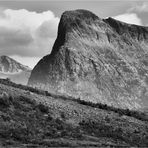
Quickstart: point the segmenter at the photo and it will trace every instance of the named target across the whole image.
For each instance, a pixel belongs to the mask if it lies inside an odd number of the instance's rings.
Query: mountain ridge
[[[131,37],[137,37],[135,36],[139,37],[136,39],[140,40],[143,39],[148,40],[148,27],[146,26],[137,25],[133,24],[129,24],[121,21],[119,21],[113,18],[109,17],[110,18],[104,19],[103,20],[108,23],[111,27],[115,29],[117,33],[121,35],[126,33],[131,35]]]

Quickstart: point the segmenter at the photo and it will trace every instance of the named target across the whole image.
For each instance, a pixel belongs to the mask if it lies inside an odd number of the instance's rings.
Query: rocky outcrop
[[[74,11],[67,11],[62,14],[58,29],[58,35],[52,50],[52,53],[42,58],[33,70],[30,78],[28,84],[32,86],[57,93],[63,93],[71,96],[89,101],[102,103],[115,106],[116,107],[134,109],[146,108],[148,105],[148,38],[148,27],[137,26],[124,23],[111,18],[105,19],[101,19],[91,12],[84,10],[78,10]]]

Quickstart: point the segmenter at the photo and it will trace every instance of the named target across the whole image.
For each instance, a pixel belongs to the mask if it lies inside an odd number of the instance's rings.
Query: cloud
[[[0,54],[2,55],[4,54],[9,56],[16,55],[22,57],[37,57],[39,58],[49,53],[50,53],[51,50],[56,37],[57,31],[57,27],[59,22],[59,18],[55,16],[53,12],[51,11],[46,11],[41,13],[33,12],[23,9],[18,10],[6,9],[1,9],[0,12]]]
[[[122,14],[114,17],[112,17],[120,21],[122,21],[126,23],[140,25],[142,25],[142,21],[141,20],[137,15],[136,13],[124,13],[126,14]]]
[[[148,12],[148,2],[142,2],[144,3],[140,4],[137,3],[131,7],[128,11],[129,12],[141,12],[139,13],[144,12]]]
[[[0,27],[0,47],[2,48],[9,47],[7,46],[13,47],[13,46],[15,47],[16,45],[19,46],[29,45],[33,40],[33,39],[30,33],[26,31],[14,29],[12,29],[4,27]]]
[[[39,37],[44,38],[50,38],[48,37],[52,38],[56,36],[57,28],[58,28],[58,24],[59,20],[58,19],[53,22],[52,20],[51,20],[43,22],[39,27],[36,32]]]

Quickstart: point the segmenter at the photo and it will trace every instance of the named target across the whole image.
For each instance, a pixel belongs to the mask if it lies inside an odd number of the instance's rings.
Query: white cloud
[[[141,12],[139,13],[144,12],[148,12],[148,2],[144,2],[141,4],[137,3],[131,7],[128,11],[129,12]]]
[[[28,26],[31,30],[32,31],[38,28],[43,22],[48,21],[53,21],[53,22],[58,20],[58,18],[53,15],[55,14],[51,11],[46,11],[41,13],[33,12],[29,11],[25,9],[15,10],[10,9],[6,9],[1,13],[6,17],[3,17],[0,21],[0,25],[5,25],[7,27],[16,28],[14,27],[20,28],[25,27],[23,28],[28,28]]]
[[[59,22],[59,18],[55,16],[53,12],[51,11],[46,11],[41,13],[33,12],[23,9],[17,10],[7,9],[5,9],[0,10],[0,54],[3,55],[16,55],[22,57],[37,57],[39,58],[47,54],[51,51],[55,38],[56,38],[57,28]]]
[[[142,25],[142,21],[141,20],[137,15],[136,13],[127,13],[123,14],[113,17],[114,18],[120,21],[121,21],[131,24]]]

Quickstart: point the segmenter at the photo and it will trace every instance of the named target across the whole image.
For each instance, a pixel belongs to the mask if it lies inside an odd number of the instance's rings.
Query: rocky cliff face
[[[148,27],[145,27],[127,24],[110,18],[106,19],[102,19],[90,12],[85,10],[77,10],[75,11],[70,11],[64,12],[61,18],[58,29],[58,35],[52,50],[52,53],[42,58],[33,70],[28,84],[35,87],[58,93],[64,93],[74,97],[95,102],[103,103],[117,107],[133,109],[138,109],[148,107]]]

